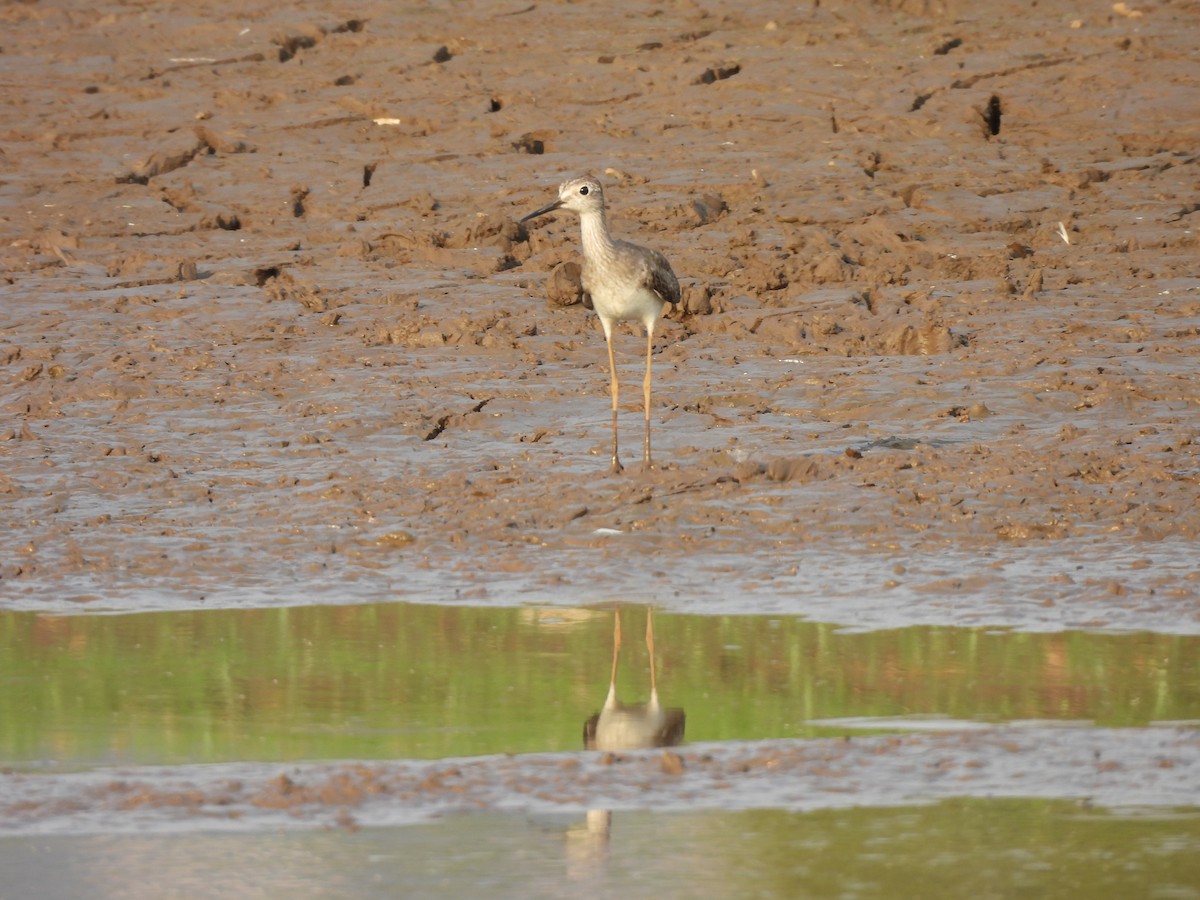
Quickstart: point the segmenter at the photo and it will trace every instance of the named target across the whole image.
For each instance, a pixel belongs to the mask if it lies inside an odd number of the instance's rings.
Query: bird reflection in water
[[[616,751],[676,746],[683,740],[685,724],[684,710],[680,708],[665,708],[660,705],[657,688],[652,609],[647,611],[646,644],[649,656],[651,690],[649,701],[636,704],[626,704],[619,701],[616,694],[616,680],[621,643],[621,628],[620,611],[615,612],[612,667],[608,694],[602,709],[584,723],[584,745],[588,750]]]
[[[684,740],[685,714],[683,708],[664,708],[658,698],[652,610],[647,610],[646,644],[649,656],[650,676],[650,698],[643,703],[627,704],[617,700],[616,680],[621,644],[621,622],[619,609],[614,615],[613,655],[609,689],[603,708],[584,723],[583,738],[586,749],[612,752],[676,746]],[[611,831],[612,811],[605,809],[588,810],[585,822],[573,827],[568,833],[572,845],[569,852],[572,874],[579,878],[589,869],[602,865],[606,858]]]

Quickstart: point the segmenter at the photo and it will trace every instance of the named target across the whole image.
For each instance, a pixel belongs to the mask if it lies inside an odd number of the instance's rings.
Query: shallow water
[[[604,700],[612,663],[614,611],[597,608],[424,606],[397,603],[59,617],[0,612],[0,761],[0,866],[13,896],[214,896],[234,892],[306,896],[365,895],[388,889],[422,895],[552,896],[583,887],[607,895],[794,895],[801,893],[896,896],[920,879],[925,896],[1032,894],[1064,897],[1101,892],[1188,896],[1200,834],[1200,738],[1200,637],[1071,631],[1053,634],[930,626],[860,632],[792,617],[654,615],[655,671],[662,703],[685,710],[686,743],[660,762],[654,750],[615,755],[581,751],[583,722]],[[623,606],[617,692],[627,702],[648,696],[647,609]]]
[[[1200,812],[1130,810],[1114,813],[1064,801],[965,799],[919,806],[791,812],[768,810],[699,813],[634,811],[614,814],[608,835],[589,827],[586,815],[459,814],[401,828],[366,828],[355,833],[312,830],[228,834],[216,833],[0,837],[0,865],[5,870],[5,897],[183,897],[254,896],[316,897],[393,895],[422,896],[559,897],[584,890],[601,896],[674,897],[750,896],[961,897],[1196,897],[1195,860],[1200,850]]]
[[[579,749],[582,722],[600,707],[608,688],[614,623],[611,609],[426,606],[395,603],[59,617],[0,611],[0,761],[8,766],[71,769],[101,765],[357,759],[421,759]],[[994,629],[920,626],[860,633],[792,617],[659,614],[654,617],[659,692],[664,705],[686,709],[688,739],[697,742],[811,737],[848,732],[849,725],[822,725],[822,720],[853,720],[855,732],[877,720],[911,716],[959,723],[1025,720],[1084,722],[1121,727],[1200,719],[1200,637],[1148,633],[1020,633]],[[623,700],[644,700],[650,691],[644,607],[623,608],[623,644],[617,691]]]
[[[656,673],[662,702],[687,713],[681,777],[666,777],[652,751],[612,756],[580,751],[582,723],[603,702],[612,661],[613,609],[377,605],[57,617],[0,612],[0,810],[0,860],[8,896],[161,896],[218,896],[229,892],[346,897],[384,891],[429,895],[556,896],[582,888],[608,895],[902,896],[919,879],[923,896],[1127,895],[1153,883],[1157,896],[1194,896],[1193,862],[1200,847],[1200,740],[1180,722],[1200,720],[1200,638],[1163,634],[1035,633],[922,626],[862,633],[791,617],[654,615]],[[648,696],[647,609],[624,606],[618,694],[627,701]]]

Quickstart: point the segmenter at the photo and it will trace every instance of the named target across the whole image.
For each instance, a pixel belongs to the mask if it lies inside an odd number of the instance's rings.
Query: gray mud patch
[[[954,797],[1071,799],[1102,807],[1200,807],[1195,773],[1200,765],[1200,739],[1193,728],[1103,729],[1031,725],[808,741],[731,742],[627,753],[545,754],[383,763],[308,764],[295,766],[251,764],[105,770],[69,775],[9,774],[0,783],[0,833],[48,834],[127,833],[152,828],[157,832],[322,827],[357,828],[412,824],[451,813],[496,811],[581,814],[589,810],[732,810],[768,807],[791,810],[902,806]]]

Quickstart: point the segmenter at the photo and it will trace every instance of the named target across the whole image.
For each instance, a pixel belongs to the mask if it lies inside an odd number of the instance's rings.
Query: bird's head
[[[522,218],[522,223],[541,215],[563,208],[571,210],[579,214],[594,210],[603,210],[604,203],[602,186],[598,180],[590,176],[586,176],[566,181],[560,186],[558,199],[542,208]]]

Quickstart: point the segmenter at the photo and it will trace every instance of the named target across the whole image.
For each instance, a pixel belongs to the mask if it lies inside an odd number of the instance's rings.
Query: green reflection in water
[[[466,756],[487,753],[578,749],[583,720],[600,706],[608,687],[613,612],[596,610],[396,605],[195,611],[117,616],[40,617],[29,613],[0,612],[0,760],[11,765],[214,762],[218,761]],[[1112,726],[1144,725],[1150,721],[1200,719],[1200,638],[1154,634],[1025,634],[954,628],[918,627],[861,634],[840,634],[836,626],[780,617],[657,615],[655,623],[660,695],[664,704],[686,708],[688,741],[808,736],[827,732],[806,723],[824,718],[939,715],[962,719],[1085,719]],[[618,686],[622,700],[643,700],[649,691],[644,608],[623,610],[625,637]]]

